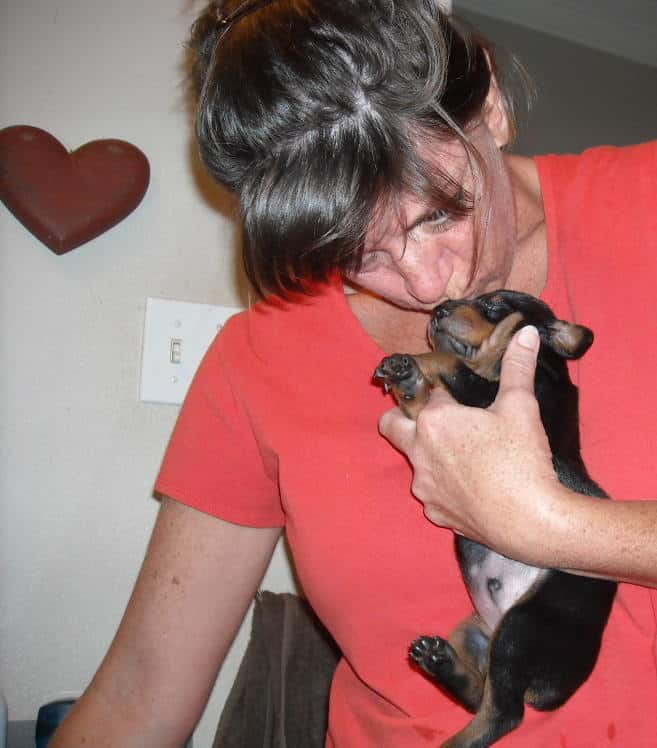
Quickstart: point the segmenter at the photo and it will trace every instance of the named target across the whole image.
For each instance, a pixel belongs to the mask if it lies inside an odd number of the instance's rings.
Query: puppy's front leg
[[[383,359],[375,371],[374,377],[383,381],[386,391],[392,391],[401,409],[409,418],[416,420],[419,412],[426,403],[429,397],[431,388],[441,383],[441,376],[454,372],[459,362],[454,355],[438,351],[415,355],[409,354],[394,354]]]

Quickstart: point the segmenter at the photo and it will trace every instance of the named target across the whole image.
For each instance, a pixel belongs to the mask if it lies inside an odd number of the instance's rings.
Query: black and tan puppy
[[[564,704],[592,673],[616,590],[616,583],[521,564],[459,535],[455,552],[477,613],[457,627],[447,640],[437,636],[422,636],[410,645],[410,656],[419,667],[475,715],[470,724],[443,744],[443,748],[486,748],[519,725],[523,716],[525,702],[540,710],[552,710]],[[589,478],[580,454],[577,389],[570,380],[566,360],[582,357],[594,338],[589,329],[557,319],[547,305],[530,295],[502,290],[468,300],[447,302],[434,309],[428,333],[435,351],[421,355],[399,354],[385,358],[375,372],[409,417],[414,418],[427,400],[431,387],[442,384],[462,404],[487,408],[497,393],[501,359],[512,334],[524,324],[534,324],[542,337],[534,386],[559,481],[574,491],[602,498],[606,494]]]

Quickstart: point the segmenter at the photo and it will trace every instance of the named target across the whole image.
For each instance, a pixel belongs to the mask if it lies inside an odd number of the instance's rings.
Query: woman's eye
[[[452,216],[449,212],[443,209],[438,209],[424,219],[423,223],[428,224],[432,226],[442,226],[449,222]]]

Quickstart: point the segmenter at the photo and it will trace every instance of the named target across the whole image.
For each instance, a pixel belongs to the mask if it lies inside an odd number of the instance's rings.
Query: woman
[[[179,746],[195,727],[227,649],[256,590],[284,526],[305,593],[344,653],[332,684],[327,746],[400,748],[441,743],[470,718],[409,665],[406,647],[420,632],[449,632],[471,609],[452,553],[452,532],[429,523],[409,492],[412,474],[406,459],[377,434],[377,422],[392,403],[370,378],[384,352],[427,350],[427,314],[440,301],[507,287],[543,296],[564,316],[572,319],[570,269],[554,263],[563,199],[552,191],[563,179],[561,161],[536,162],[503,153],[514,131],[511,94],[498,84],[495,55],[481,40],[454,29],[432,0],[279,0],[247,3],[211,7],[196,26],[199,145],[207,167],[241,201],[245,266],[254,287],[270,297],[228,323],[208,352],[183,407],[156,485],[165,498],[139,579],[119,631],[97,675],[58,734],[53,745]],[[624,745],[649,745],[656,732],[655,617],[649,590],[627,585],[610,620],[598,667],[569,704],[552,714],[527,713],[522,728],[499,743],[508,746],[601,746],[613,739]],[[584,156],[584,168],[594,181],[601,158],[605,175],[644,173],[655,161],[655,146]],[[654,235],[645,221],[648,190],[634,176],[630,185],[639,214],[612,216],[653,245],[640,259],[645,277],[655,268]],[[618,250],[589,226],[598,256]],[[572,210],[585,211],[588,195],[574,192]],[[643,443],[654,433],[654,420],[640,423]],[[604,361],[596,360],[595,376],[610,378]],[[631,333],[625,307],[613,311]],[[609,191],[592,199],[607,206]],[[562,222],[570,231],[573,219],[566,211]],[[619,293],[632,296],[617,275]],[[565,164],[579,174],[579,161]]]

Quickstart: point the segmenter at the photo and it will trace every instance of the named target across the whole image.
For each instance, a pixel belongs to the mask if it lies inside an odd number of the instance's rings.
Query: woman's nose
[[[399,265],[400,271],[404,279],[407,292],[416,300],[424,304],[437,304],[443,297],[449,278],[449,273],[435,253],[427,257],[425,253],[411,253],[410,257],[408,251],[401,260]]]

